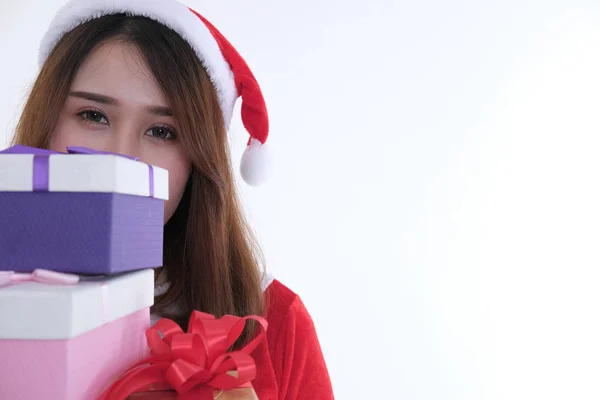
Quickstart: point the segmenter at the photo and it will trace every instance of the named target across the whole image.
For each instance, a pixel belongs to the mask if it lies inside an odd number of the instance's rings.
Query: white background
[[[313,315],[338,399],[600,399],[600,272],[600,195],[598,174],[600,170],[600,2],[579,0],[412,0],[189,1],[228,36],[250,63],[265,92],[271,116],[271,144],[278,158],[271,181],[259,190],[242,187],[248,211],[263,244],[273,274],[301,295]],[[35,76],[37,43],[62,0],[1,0],[0,55],[0,133],[10,136],[30,84]],[[237,118],[231,138],[237,161],[247,138]]]

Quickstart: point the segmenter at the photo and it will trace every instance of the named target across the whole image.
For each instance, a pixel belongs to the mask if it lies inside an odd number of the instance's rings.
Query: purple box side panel
[[[110,263],[118,267],[118,271],[123,271],[141,268],[136,266],[148,267],[152,268],[162,266],[163,258],[164,205],[164,201],[152,198],[142,198],[138,196],[116,195],[113,199],[111,233],[110,237],[111,255]]]
[[[67,272],[81,272],[86,269],[108,268],[109,262],[109,247],[111,200],[109,197],[96,194],[50,193],[25,193],[3,192],[0,196],[0,270],[29,271],[38,267]]]
[[[89,274],[115,273],[158,266],[162,265],[163,210],[164,204],[163,200],[109,193],[80,193],[42,192],[28,193],[0,192],[0,270],[29,271],[38,268],[52,269],[56,271]]]

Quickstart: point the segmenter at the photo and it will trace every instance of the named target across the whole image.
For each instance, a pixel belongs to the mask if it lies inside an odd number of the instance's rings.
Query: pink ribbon
[[[63,273],[42,269],[37,269],[30,273],[19,273],[12,271],[0,271],[0,287],[7,286],[13,284],[30,281],[48,284],[69,285],[77,284],[80,280],[78,275]]]

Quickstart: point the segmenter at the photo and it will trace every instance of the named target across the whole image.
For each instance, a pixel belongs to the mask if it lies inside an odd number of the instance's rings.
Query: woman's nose
[[[138,135],[127,134],[126,132],[120,132],[113,136],[113,140],[110,141],[107,151],[114,153],[125,155],[131,157],[135,157],[139,158],[141,153],[140,149],[140,145],[139,141],[134,138]]]

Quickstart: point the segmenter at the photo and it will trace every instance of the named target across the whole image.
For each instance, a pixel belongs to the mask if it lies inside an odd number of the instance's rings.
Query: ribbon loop
[[[62,154],[56,151],[38,148],[31,147],[22,145],[16,145],[0,151],[0,154],[30,154],[36,156],[49,156],[55,154]]]
[[[12,271],[0,271],[0,287],[6,286],[22,282],[30,281],[48,284],[67,285],[72,285],[79,282],[79,277],[78,275],[63,273],[42,269],[37,269],[30,273],[19,273]]]
[[[256,376],[256,366],[250,352],[266,337],[267,321],[260,316],[250,316],[242,318],[228,315],[218,319],[209,314],[194,311],[190,318],[187,332],[183,332],[176,322],[163,318],[147,331],[146,336],[151,351],[150,356],[131,367],[128,371],[102,394],[99,400],[120,399],[140,391],[159,388],[174,389],[181,398],[194,398],[200,400],[213,400],[213,390],[226,390],[251,387],[251,382]],[[243,331],[245,325],[250,319],[258,322],[258,333],[250,343],[240,350],[227,352],[231,345],[237,341]]]
[[[100,155],[113,155],[122,157],[136,161],[140,161],[138,157],[129,156],[124,154],[110,152],[102,151],[97,150],[85,147],[77,146],[70,146],[66,148],[68,153],[73,154],[77,154]]]
[[[207,370],[198,365],[192,363],[182,359],[177,359],[168,366],[165,372],[165,379],[173,389],[174,388],[177,392],[181,393],[189,391],[197,382],[205,383],[211,378],[210,371]]]

